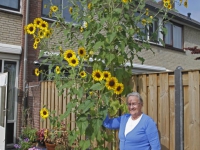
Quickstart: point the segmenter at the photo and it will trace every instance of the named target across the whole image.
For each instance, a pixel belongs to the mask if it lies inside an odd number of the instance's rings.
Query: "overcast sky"
[[[188,8],[186,8],[183,6],[183,2],[181,6],[179,6],[176,2],[176,8],[178,11],[180,13],[187,16],[187,12],[188,14],[190,11],[191,15],[191,18],[196,20],[200,22],[200,0],[188,0]],[[183,1],[184,3],[184,0]]]

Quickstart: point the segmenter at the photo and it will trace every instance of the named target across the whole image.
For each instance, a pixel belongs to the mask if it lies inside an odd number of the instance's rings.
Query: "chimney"
[[[187,13],[188,18],[191,19],[191,13]]]

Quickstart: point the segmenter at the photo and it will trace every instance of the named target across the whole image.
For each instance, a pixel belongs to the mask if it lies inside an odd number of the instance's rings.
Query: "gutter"
[[[26,109],[27,105],[26,102],[27,104],[26,100],[27,101],[26,84],[27,84],[27,72],[26,74],[27,70],[27,59],[28,43],[28,34],[25,33],[24,48],[24,64],[23,71],[24,69],[23,74],[23,98],[22,103],[24,108],[23,111]],[[26,15],[25,25],[27,25],[29,21],[29,0],[26,0],[26,12],[25,17]],[[22,126],[24,125],[23,118],[22,120]],[[24,117],[22,113],[22,118]]]

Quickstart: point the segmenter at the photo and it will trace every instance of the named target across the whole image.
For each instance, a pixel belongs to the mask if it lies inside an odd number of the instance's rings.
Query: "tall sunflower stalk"
[[[34,49],[40,49],[40,53],[39,58],[43,57],[47,53],[49,57],[42,62],[45,64],[49,63],[49,69],[54,71],[47,75],[41,70],[36,69],[35,73],[38,77],[41,73],[46,75],[49,80],[54,80],[61,96],[65,88],[69,90],[68,95],[71,101],[66,105],[67,109],[65,113],[60,115],[60,119],[65,120],[71,112],[76,114],[76,129],[69,131],[68,137],[69,144],[78,143],[77,148],[84,150],[88,148],[106,150],[104,146],[104,141],[112,142],[112,132],[107,134],[102,126],[103,121],[108,112],[111,117],[119,115],[119,112],[126,113],[126,104],[121,102],[122,97],[131,91],[129,83],[132,75],[133,59],[138,59],[144,62],[143,58],[139,56],[139,52],[143,50],[147,50],[151,49],[149,42],[155,39],[155,34],[159,34],[157,29],[152,37],[146,38],[146,32],[156,18],[159,13],[158,11],[156,15],[145,8],[145,1],[141,0],[91,0],[93,1],[83,0],[79,1],[75,0],[70,0],[68,5],[61,7],[68,10],[73,22],[66,22],[60,13],[59,6],[57,6],[50,0],[48,4],[50,8],[49,17],[55,16],[56,21],[51,24],[47,23],[44,19],[37,18],[31,23],[25,27],[27,33],[33,35],[34,41],[33,45]],[[160,11],[165,12],[172,8],[167,6],[172,3],[167,0]],[[83,136],[87,137],[84,140],[79,137]],[[42,118],[48,118],[44,113]],[[165,20],[167,19],[165,14]],[[163,42],[160,38],[162,44]]]

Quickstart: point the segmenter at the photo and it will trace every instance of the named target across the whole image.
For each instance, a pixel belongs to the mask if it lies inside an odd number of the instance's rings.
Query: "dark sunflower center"
[[[83,50],[80,50],[80,54],[83,54],[84,53]]]
[[[108,74],[104,74],[104,77],[107,78],[108,76]]]
[[[29,30],[32,31],[33,31],[33,27],[30,27]]]
[[[76,60],[72,59],[74,60],[70,61],[74,64],[76,63]]]
[[[40,21],[37,21],[37,25],[41,24],[40,23]]]
[[[117,91],[120,91],[121,89],[121,87],[117,87]]]
[[[67,58],[69,58],[73,56],[71,55],[73,54],[69,53],[67,54]]]
[[[43,115],[46,115],[48,113],[45,111],[43,111]]]
[[[101,76],[100,73],[96,73],[95,77],[96,76],[98,78],[102,77]]]
[[[41,24],[43,25],[41,26],[45,28],[47,26],[45,24]]]
[[[115,84],[115,83],[112,79],[109,83],[110,86],[114,86]]]

